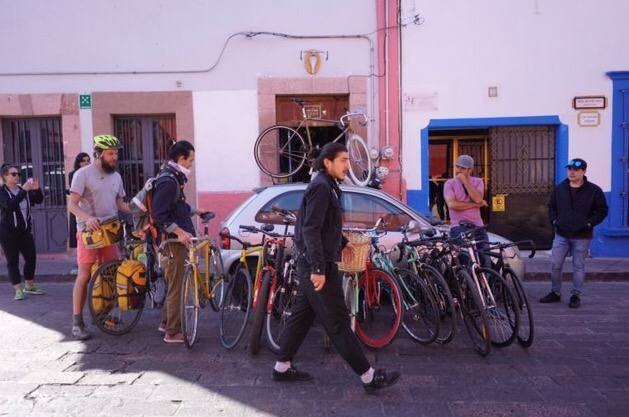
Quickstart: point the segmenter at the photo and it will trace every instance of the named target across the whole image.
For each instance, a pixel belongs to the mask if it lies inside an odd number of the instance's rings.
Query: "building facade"
[[[376,163],[389,169],[383,188],[425,214],[446,217],[448,212],[435,201],[444,178],[452,174],[452,161],[460,153],[470,153],[477,159],[477,173],[485,179],[490,207],[484,215],[490,229],[514,239],[532,236],[541,248],[549,245],[550,237],[545,204],[552,186],[564,178],[567,158],[582,157],[589,162],[588,177],[603,188],[610,204],[610,217],[597,229],[592,252],[596,255],[618,256],[629,253],[627,138],[629,58],[620,52],[629,37],[620,22],[629,7],[619,0],[605,0],[594,6],[582,0],[572,2],[570,8],[550,0],[522,0],[506,3],[493,0],[465,1],[362,0],[299,2],[286,0],[189,2],[148,1],[89,3],[69,0],[51,3],[3,1],[0,20],[0,123],[1,159],[21,164],[26,175],[43,178],[47,200],[34,216],[38,248],[46,252],[64,251],[67,239],[65,190],[75,154],[89,150],[92,136],[112,132],[124,141],[120,164],[128,194],[132,194],[157,170],[172,139],[189,139],[197,148],[197,161],[188,191],[190,200],[224,217],[258,187],[272,183],[257,168],[252,149],[258,133],[277,122],[296,126],[301,116],[292,98],[306,99],[310,114],[335,120],[347,110],[367,113],[370,124],[356,129],[380,157]],[[323,144],[338,133],[334,125],[315,125],[315,142]],[[576,108],[584,104],[600,108]]]

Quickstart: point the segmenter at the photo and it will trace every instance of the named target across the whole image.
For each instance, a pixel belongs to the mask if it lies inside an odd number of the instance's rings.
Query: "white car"
[[[401,226],[407,225],[413,220],[419,224],[422,230],[429,230],[435,228],[428,219],[407,205],[381,191],[369,188],[342,185],[342,205],[344,212],[344,226],[351,227],[372,228],[380,217],[386,221],[387,234],[380,238],[380,244],[388,249],[393,247],[402,240]],[[221,225],[222,234],[229,234],[249,243],[259,243],[262,235],[241,231],[239,225],[245,225],[260,227],[265,224],[273,224],[275,233],[283,233],[285,227],[280,216],[272,211],[273,205],[297,214],[307,183],[295,183],[255,189],[254,194],[236,209]],[[222,254],[225,270],[231,272],[238,262],[241,254],[241,245],[234,240],[222,239]],[[518,248],[507,248],[505,255],[509,257],[508,262],[522,280],[525,270]],[[510,241],[501,236],[489,233],[490,242],[510,243]],[[449,225],[436,226],[440,231],[448,233]],[[410,234],[409,238],[414,239],[420,236]],[[293,227],[289,226],[288,232],[293,233]]]

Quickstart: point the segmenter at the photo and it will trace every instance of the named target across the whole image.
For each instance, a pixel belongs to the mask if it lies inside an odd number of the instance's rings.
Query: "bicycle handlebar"
[[[368,124],[368,120],[369,120],[366,114],[361,112],[347,112],[347,113],[340,117],[339,121],[342,126],[345,127],[346,125],[346,119],[350,119],[351,117],[358,116],[362,118],[362,121],[358,121],[361,126],[365,126]]]
[[[190,247],[194,246],[195,243],[199,243],[203,242],[210,241],[209,237],[204,236],[202,237],[194,237],[190,239],[190,243],[186,244],[183,243],[178,240],[180,239],[173,238],[167,239],[163,241],[162,242],[159,246],[158,250],[160,251],[164,249],[167,244],[172,243],[177,243],[186,246],[186,248],[190,248]]]

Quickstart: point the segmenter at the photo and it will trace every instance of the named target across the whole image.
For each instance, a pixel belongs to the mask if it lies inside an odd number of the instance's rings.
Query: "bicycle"
[[[439,318],[440,314],[435,299],[425,283],[413,271],[395,266],[389,256],[397,247],[393,247],[389,250],[385,250],[378,245],[378,236],[374,236],[371,243],[373,248],[371,262],[375,267],[383,270],[396,279],[401,292],[401,299],[404,313],[401,325],[404,330],[413,340],[426,345],[435,341],[439,334],[440,322]]]
[[[433,252],[425,247],[426,241],[421,239],[434,237],[434,232],[426,233],[421,235],[419,240],[415,241],[410,241],[408,237],[408,233],[414,233],[421,232],[417,223],[412,220],[409,225],[401,227],[400,231],[403,233],[403,240],[397,246],[399,250],[399,256],[397,262],[400,263],[405,258],[409,268],[412,273],[423,281],[431,293],[436,302],[439,313],[439,333],[434,341],[440,344],[447,344],[453,340],[457,331],[455,310],[455,306],[452,293],[441,272],[429,264],[428,257],[432,256]]]
[[[239,342],[244,334],[252,305],[252,281],[248,259],[253,258],[257,259],[255,269],[256,282],[258,281],[263,267],[264,240],[259,244],[254,245],[244,241],[230,234],[222,234],[222,238],[237,241],[242,247],[240,258],[232,274],[220,307],[219,334],[221,344],[227,349],[233,349]],[[258,228],[247,226],[240,225],[240,230],[250,231]],[[273,225],[264,225],[263,230],[272,231]]]
[[[225,277],[220,250],[210,239],[208,235],[208,222],[215,217],[214,213],[207,213],[201,216],[205,231],[201,237],[194,237],[186,247],[188,254],[183,273],[181,296],[181,311],[182,333],[184,337],[184,342],[187,348],[191,349],[197,340],[199,312],[209,303],[214,311],[218,313],[222,300],[224,291]],[[166,246],[170,244],[182,244],[176,239],[166,239],[160,245],[160,253],[167,254]],[[198,258],[198,252],[202,253],[205,268],[202,274]]]
[[[361,342],[370,348],[382,348],[390,344],[396,336],[401,325],[403,305],[399,287],[395,278],[385,271],[374,267],[369,257],[370,235],[377,232],[383,222],[381,218],[372,229],[352,228],[343,228],[350,243],[358,243],[353,247],[354,254],[349,256],[346,248],[339,270],[343,272],[343,283],[345,298],[349,310],[351,327]]]
[[[295,221],[295,216],[276,207],[271,209],[283,218],[284,227],[284,233],[280,234],[251,227],[247,230],[255,233],[262,232],[264,236],[263,243],[264,251],[262,256],[263,262],[263,267],[255,282],[253,300],[252,304],[254,312],[254,318],[251,330],[249,347],[250,353],[254,355],[259,352],[262,333],[268,316],[273,314],[274,302],[273,297],[279,285],[284,280],[282,275],[285,258],[286,239],[293,236],[287,234],[289,226],[294,225]],[[276,344],[279,351],[279,338]]]
[[[262,131],[255,141],[254,150],[255,161],[262,172],[274,179],[285,179],[294,175],[307,164],[311,167],[319,148],[313,145],[310,130],[311,123],[321,123],[329,125],[337,125],[342,132],[331,142],[335,143],[345,138],[350,160],[349,176],[354,183],[359,186],[366,186],[370,181],[372,174],[372,163],[368,147],[363,139],[352,130],[349,122],[353,116],[362,118],[361,125],[365,126],[369,120],[364,113],[354,112],[347,112],[337,120],[324,119],[308,117],[304,100],[292,99],[293,102],[301,107],[302,119],[297,128],[281,125],[274,125]],[[299,130],[305,131],[306,140]]]
[[[275,261],[273,280],[270,288],[268,300],[266,307],[266,317],[265,322],[266,338],[269,349],[275,354],[279,353],[281,336],[285,330],[287,322],[290,316],[293,303],[297,294],[298,281],[296,278],[296,267],[294,258],[290,255],[284,254],[286,248],[285,240],[280,239],[278,243]],[[272,210],[281,217],[286,225],[284,235],[287,237],[288,225],[294,225],[296,218],[294,214],[289,211],[273,206]]]
[[[430,256],[426,259],[428,263],[442,273],[452,293],[454,308],[457,306],[469,337],[476,351],[482,356],[486,356],[490,353],[491,345],[487,313],[483,304],[479,286],[468,272],[466,267],[462,266],[459,261],[458,251],[453,242],[455,240],[442,237],[435,237],[422,241],[426,251],[430,251]]]
[[[461,252],[467,254],[468,262],[460,262],[460,266],[466,268],[481,296],[481,305],[487,314],[487,322],[489,326],[489,333],[492,345],[499,347],[509,346],[515,340],[518,333],[520,319],[515,297],[503,277],[491,268],[482,267],[479,254],[483,252],[477,248],[479,243],[474,236],[480,227],[469,224],[460,224],[468,229],[460,235],[466,238],[467,242],[458,244]]]
[[[520,241],[507,244],[495,243],[491,243],[489,249],[484,253],[492,258],[492,268],[497,272],[510,284],[516,298],[517,304],[520,310],[520,323],[517,340],[520,345],[527,348],[533,344],[534,334],[534,322],[532,308],[522,284],[515,271],[510,267],[508,259],[515,257],[515,254],[507,256],[506,249],[526,244],[532,249],[529,258],[535,257],[535,245],[533,241],[527,241]]]
[[[113,335],[123,335],[132,330],[139,321],[146,304],[146,298],[148,298],[150,308],[161,308],[165,299],[166,291],[166,285],[159,265],[153,240],[150,236],[143,240],[136,238],[131,231],[131,225],[125,223],[123,228],[122,251],[122,258],[101,264],[94,264],[86,293],[89,294],[88,307],[93,322],[102,332]],[[143,271],[139,271],[146,279],[146,287],[134,286],[134,293],[125,295],[128,301],[132,299],[134,308],[120,308],[118,301],[117,280],[118,270],[125,260],[134,260],[143,265]]]

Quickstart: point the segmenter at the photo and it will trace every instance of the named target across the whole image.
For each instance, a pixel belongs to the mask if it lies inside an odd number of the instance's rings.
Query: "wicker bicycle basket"
[[[339,270],[345,272],[352,273],[365,271],[367,267],[367,262],[370,252],[370,246],[371,240],[370,236],[362,233],[353,232],[344,233],[345,238],[352,244],[353,250],[346,248],[342,253],[342,260],[338,264]]]

